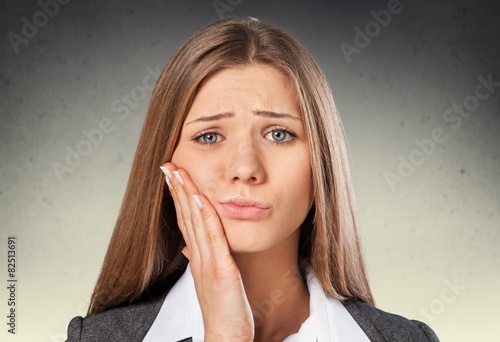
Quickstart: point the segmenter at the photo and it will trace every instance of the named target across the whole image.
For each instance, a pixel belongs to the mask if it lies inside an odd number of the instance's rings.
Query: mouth
[[[269,212],[270,208],[268,204],[261,200],[255,198],[247,197],[235,196],[222,201],[220,203],[226,214],[230,217],[235,219],[246,220],[256,219],[260,218]]]

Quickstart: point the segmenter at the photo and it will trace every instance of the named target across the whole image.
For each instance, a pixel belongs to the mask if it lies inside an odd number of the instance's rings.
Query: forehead
[[[273,110],[290,112],[294,112],[300,115],[299,104],[297,93],[295,86],[291,80],[279,70],[271,66],[263,64],[251,64],[249,65],[239,66],[227,68],[219,71],[205,80],[201,83],[188,114],[188,116],[195,115],[200,112],[226,111],[251,110]]]
[[[263,86],[269,86],[269,85],[281,87],[288,91],[293,91],[295,90],[288,76],[278,69],[270,65],[259,63],[228,67],[219,71],[207,78],[201,83],[200,88],[204,88],[227,85],[230,86],[236,86],[242,82],[252,82],[257,81],[257,83]]]

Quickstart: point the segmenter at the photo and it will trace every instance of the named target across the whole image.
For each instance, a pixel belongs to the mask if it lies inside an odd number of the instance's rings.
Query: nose
[[[232,183],[244,183],[252,185],[255,185],[263,182],[265,178],[265,171],[263,158],[263,154],[255,144],[250,141],[246,140],[240,142],[232,149],[230,154],[228,155],[226,172],[228,180]]]

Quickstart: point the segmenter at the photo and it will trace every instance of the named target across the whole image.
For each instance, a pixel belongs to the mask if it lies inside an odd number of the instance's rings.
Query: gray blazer
[[[129,305],[114,308],[83,318],[79,316],[72,319],[68,327],[68,342],[95,342],[100,341],[115,342],[142,341],[153,323],[167,295],[168,291],[160,297],[155,299],[152,298],[138,301]],[[373,307],[365,303],[353,300],[349,300],[342,303],[371,341],[375,342],[390,341],[415,342],[439,342],[438,338],[429,326],[421,322],[409,320],[397,315],[388,313]],[[187,335],[181,342],[193,341]]]

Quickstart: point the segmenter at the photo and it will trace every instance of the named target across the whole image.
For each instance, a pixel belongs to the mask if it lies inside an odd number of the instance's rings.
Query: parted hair
[[[300,43],[282,30],[259,20],[248,18],[244,19],[223,19],[215,22],[196,33],[172,55],[161,72],[153,90],[133,162],[122,204],[97,282],[91,298],[88,314],[93,314],[152,295],[175,283],[186,267],[187,259],[180,253],[185,244],[177,224],[175,208],[164,179],[160,174],[159,166],[170,160],[178,142],[182,126],[198,89],[204,80],[222,69],[258,63],[271,66],[282,72],[296,88],[310,149],[314,203],[300,228],[299,255],[309,262],[326,292],[332,296],[341,300],[352,298],[374,304],[366,274],[358,230],[355,199],[351,179],[349,161],[343,128],[334,103],[330,88],[323,73],[310,55]]]

